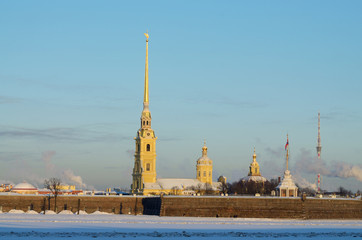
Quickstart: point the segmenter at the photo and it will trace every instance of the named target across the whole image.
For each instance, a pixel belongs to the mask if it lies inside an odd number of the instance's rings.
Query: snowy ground
[[[0,239],[62,239],[66,238],[81,239],[116,239],[120,238],[145,239],[163,238],[168,239],[231,239],[235,238],[254,239],[349,239],[362,238],[362,220],[296,220],[262,219],[220,218],[163,217],[153,216],[143,216],[121,215],[103,214],[99,212],[96,214],[85,214],[77,215],[64,213],[62,214],[55,214],[17,213],[13,211],[15,213],[0,213]]]

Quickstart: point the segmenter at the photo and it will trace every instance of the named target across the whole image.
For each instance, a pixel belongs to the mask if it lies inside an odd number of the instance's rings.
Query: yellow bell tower
[[[253,161],[250,165],[249,167],[249,171],[248,176],[261,176],[260,172],[260,168],[258,163],[256,160],[255,146],[254,148]]]
[[[204,145],[202,149],[202,156],[197,160],[196,171],[196,177],[200,182],[212,184],[212,172],[213,168],[212,161],[207,155],[207,151],[206,142],[204,142]]]
[[[134,138],[136,146],[135,155],[134,153],[135,159],[132,177],[133,177],[131,188],[133,193],[140,194],[144,194],[144,189],[147,188],[147,183],[156,183],[156,137],[154,132],[151,128],[151,114],[149,110],[149,106],[148,69],[148,41],[149,35],[145,32],[146,40],[145,82],[144,89],[144,95],[143,110],[141,116],[141,126],[137,133],[137,137]]]

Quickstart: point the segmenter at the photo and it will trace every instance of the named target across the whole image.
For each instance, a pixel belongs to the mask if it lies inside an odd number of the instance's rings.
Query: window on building
[[[140,144],[137,144],[137,152],[140,152]]]
[[[199,170],[198,173],[199,178],[201,175]]]
[[[146,125],[148,125],[148,121],[147,120]]]
[[[147,163],[146,166],[146,171],[150,171],[150,163]]]
[[[150,151],[150,144],[147,144],[147,148],[146,146],[147,151]]]
[[[143,121],[143,125],[145,125],[145,121]]]
[[[257,168],[255,168],[255,173],[257,173]]]
[[[204,171],[203,174],[204,177],[206,177],[206,171]]]
[[[211,170],[209,173],[209,177],[211,177]]]

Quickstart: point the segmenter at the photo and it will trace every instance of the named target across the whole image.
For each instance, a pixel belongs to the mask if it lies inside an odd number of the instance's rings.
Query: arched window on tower
[[[209,173],[209,177],[211,177],[211,170]]]
[[[198,175],[200,178],[201,175],[200,171],[198,171]]]
[[[206,171],[204,171],[203,174],[204,177],[206,177]]]
[[[147,120],[146,124],[147,126],[149,122]]]
[[[148,151],[150,151],[150,144],[147,144],[146,149]]]
[[[150,163],[147,163],[146,166],[146,171],[150,171]]]

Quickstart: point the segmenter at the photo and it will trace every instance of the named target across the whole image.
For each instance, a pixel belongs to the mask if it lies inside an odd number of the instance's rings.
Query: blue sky
[[[129,187],[133,165],[134,138],[139,127],[139,119],[142,109],[145,53],[145,38],[143,34],[147,29],[150,35],[149,50],[150,105],[153,118],[153,128],[158,136],[157,149],[157,172],[159,177],[195,178],[195,165],[205,138],[209,149],[209,156],[214,162],[214,179],[223,174],[232,182],[247,174],[255,145],[262,174],[269,178],[282,175],[284,168],[284,147],[287,132],[290,137],[291,171],[300,181],[315,182],[316,172],[324,171],[323,186],[331,191],[341,185],[354,190],[360,189],[362,178],[362,120],[361,96],[362,80],[362,30],[361,1],[319,1],[184,1],[180,2],[162,1],[151,2],[93,1],[1,1],[0,6],[0,87],[0,145],[0,181],[19,182],[25,180],[41,187],[44,178],[58,176],[70,183],[79,181],[78,175],[89,188]],[[322,161],[316,164],[317,112],[321,111]]]

